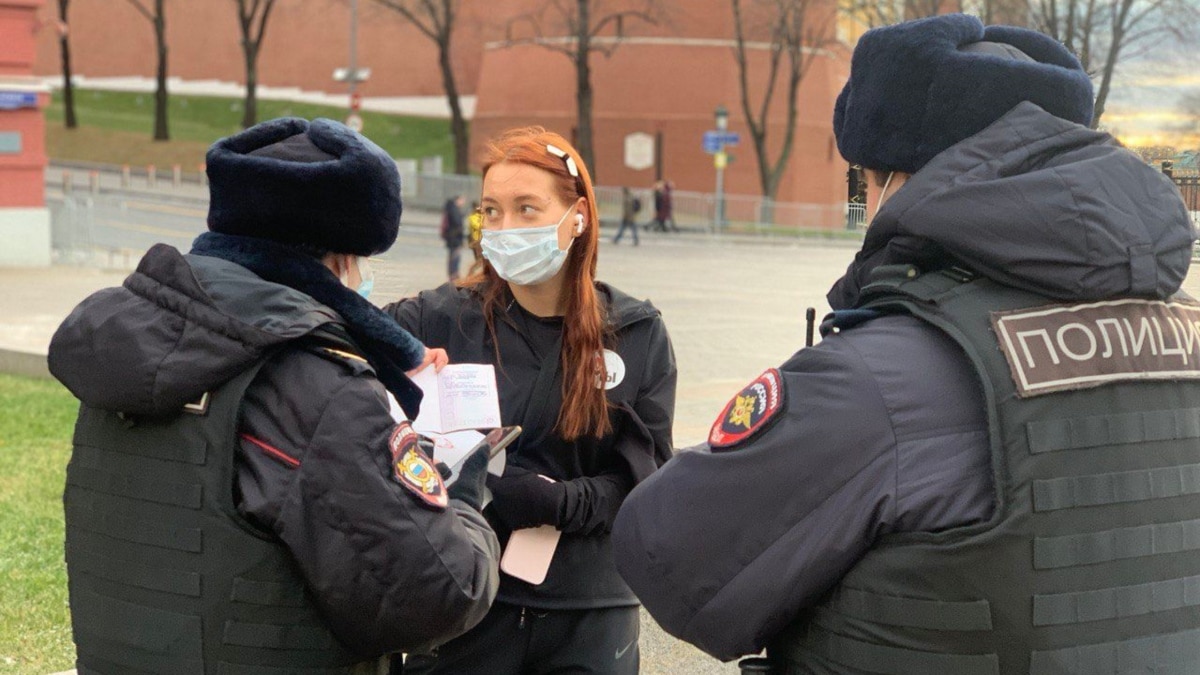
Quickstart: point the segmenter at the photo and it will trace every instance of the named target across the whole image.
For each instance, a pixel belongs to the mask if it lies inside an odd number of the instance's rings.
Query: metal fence
[[[724,200],[724,221],[716,223],[716,196],[712,193],[677,191],[672,192],[673,215],[676,225],[681,228],[710,232],[719,232],[792,235],[822,231],[827,232],[864,229],[866,224],[864,204],[812,204],[774,201],[763,197],[743,195],[725,195]],[[401,171],[406,206],[428,209],[439,209],[448,199],[460,194],[466,196],[469,203],[481,193],[481,179],[477,176],[465,176],[449,174],[427,174]],[[598,209],[603,223],[618,224],[621,216],[622,187],[598,185],[595,190]],[[631,190],[644,206],[637,217],[639,223],[654,219],[652,188]]]
[[[206,230],[207,201],[192,199],[160,200],[142,193],[92,192],[76,188],[65,194],[48,195],[47,204],[51,218],[52,259],[57,264],[118,269],[131,269],[145,251],[161,241],[186,251],[197,235]]]
[[[1185,204],[1191,214],[1194,225],[1200,229],[1200,173],[1182,174],[1177,172],[1173,177],[1174,181],[1179,188]]]
[[[828,232],[864,229],[866,222],[862,204],[813,204],[775,201],[752,195],[724,195],[724,219],[718,224],[716,194],[703,192],[675,191],[673,195],[673,215],[678,227],[709,232],[732,232],[787,235],[818,231]],[[135,167],[78,162],[55,162],[47,174],[49,184],[62,187],[63,192],[90,192],[132,189],[203,191],[207,188],[202,170],[184,170],[180,167]],[[469,202],[481,193],[480,177],[440,173],[433,162],[401,159],[396,162],[401,175],[406,206],[422,209],[440,209],[447,199],[459,194],[466,195]],[[595,193],[603,222],[618,223],[621,211],[621,188],[617,186],[597,186]],[[632,190],[645,206],[638,216],[639,223],[653,219],[653,191],[649,187]]]

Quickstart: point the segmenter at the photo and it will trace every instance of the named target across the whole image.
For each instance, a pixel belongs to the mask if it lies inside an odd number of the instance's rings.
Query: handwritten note
[[[486,429],[501,426],[498,397],[494,366],[486,364],[451,364],[444,367],[440,373],[435,373],[433,367],[428,367],[413,377],[413,381],[424,393],[419,415],[413,422],[413,428],[420,433],[431,432],[441,434],[469,429]]]

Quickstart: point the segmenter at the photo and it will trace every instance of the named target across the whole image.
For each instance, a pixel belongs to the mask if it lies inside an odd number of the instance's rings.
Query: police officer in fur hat
[[[376,145],[337,122],[288,118],[266,122],[212,145],[206,161],[212,191],[208,227],[186,256],[163,244],[152,247],[122,287],[102,290],[82,302],[60,326],[50,346],[49,368],[81,401],[64,499],[70,603],[79,670],[96,673],[376,673],[383,654],[429,649],[464,632],[485,616],[498,586],[497,539],[481,514],[487,456],[471,455],[449,489],[404,417],[416,415],[421,395],[407,374],[430,364],[445,364],[445,352],[426,348],[365,298],[372,282],[366,257],[387,250],[395,240],[401,212],[399,176],[393,160]]]
[[[780,673],[940,673],[971,674],[1200,672],[1200,423],[1200,305],[1177,293],[1188,269],[1194,232],[1175,186],[1105,133],[1092,130],[1092,86],[1077,60],[1052,38],[1020,27],[985,26],[969,15],[946,15],[872,30],[861,37],[833,120],[838,146],[847,160],[871,169],[884,193],[859,254],[830,292],[822,341],[753,379],[719,414],[703,447],[680,453],[627,497],[613,529],[618,569],[664,629],[725,660],[769,648],[770,666]]]

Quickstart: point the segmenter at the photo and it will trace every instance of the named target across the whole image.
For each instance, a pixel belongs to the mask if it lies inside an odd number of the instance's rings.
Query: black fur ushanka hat
[[[394,160],[375,143],[337,122],[326,119],[279,118],[261,123],[242,132],[214,143],[207,153],[206,169],[210,185],[209,229],[217,233],[261,238],[289,244],[303,245],[319,251],[371,255],[387,250],[396,240],[402,209],[399,174]]]
[[[963,14],[949,14],[873,29],[862,35],[852,57],[850,78],[836,101],[833,126],[839,150],[847,161],[870,169],[914,173],[943,150],[983,130],[1021,102],[1030,101],[1055,116],[1087,126],[1093,115],[1093,85],[1078,61],[1061,43],[1037,31],[1008,26],[984,26],[978,18]]]

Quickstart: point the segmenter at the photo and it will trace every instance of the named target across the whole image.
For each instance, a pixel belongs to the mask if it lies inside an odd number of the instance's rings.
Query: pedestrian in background
[[[679,230],[674,218],[674,183],[668,179],[663,182],[663,202],[662,219],[665,227],[669,227],[671,231],[678,232]]]
[[[524,429],[508,452],[504,475],[487,480],[494,499],[484,511],[511,557],[516,533],[547,525],[560,534],[543,581],[502,564],[501,589],[492,611],[476,629],[426,655],[411,656],[404,674],[504,675],[562,672],[618,675],[639,672],[637,600],[616,572],[609,542],[612,521],[626,494],[670,456],[676,368],[670,340],[657,308],[596,280],[599,239],[597,206],[591,179],[576,150],[558,134],[534,127],[511,130],[490,142],[482,159],[483,249],[486,261],[480,274],[387,306],[399,323],[428,344],[446,348],[452,361],[496,364],[502,422]]]
[[[463,244],[465,239],[463,206],[466,198],[462,195],[456,195],[444,203],[440,234],[447,249],[448,260],[447,267],[449,280],[452,282],[459,279]]]
[[[635,247],[639,245],[638,234],[638,226],[636,222],[636,216],[641,206],[640,199],[633,195],[631,191],[628,187],[622,187],[622,212],[620,226],[613,240],[614,244],[618,244],[627,229],[631,230]]]
[[[860,38],[834,116],[834,134],[843,157],[870,170],[882,196],[860,252],[827,296],[834,313],[822,323],[823,340],[764,373],[732,398],[713,424],[705,446],[681,453],[629,495],[614,526],[614,549],[621,572],[662,627],[723,660],[767,649],[775,673],[1121,673],[1196,670],[1200,604],[1190,589],[1200,576],[1200,484],[1189,477],[1200,475],[1200,341],[1196,341],[1200,304],[1177,292],[1188,270],[1194,233],[1175,185],[1106,133],[1090,129],[1094,97],[1089,76],[1063,45],[1041,33],[952,14],[870,30]]]
[[[496,537],[481,514],[487,457],[474,455],[448,490],[404,416],[416,415],[421,396],[407,373],[446,362],[444,350],[427,348],[366,299],[373,281],[366,257],[388,250],[396,238],[401,211],[399,176],[393,159],[370,141],[335,121],[286,118],[265,122],[212,145],[205,161],[211,193],[208,227],[187,256],[162,243],[152,247],[122,287],[102,290],[82,302],[60,326],[49,347],[49,368],[81,401],[64,498],[70,608],[79,672],[132,673],[237,672],[376,673],[385,654],[432,648],[474,626],[488,610],[498,582]]]
[[[670,181],[660,180],[654,184],[654,203],[655,213],[651,228],[664,232],[671,231],[678,232],[679,230],[674,221],[673,215],[672,188]]]
[[[468,274],[473,275],[479,272],[483,259],[480,241],[482,236],[482,222],[483,218],[478,201],[473,201],[469,215],[467,217],[467,243],[473,254],[473,262]]]

